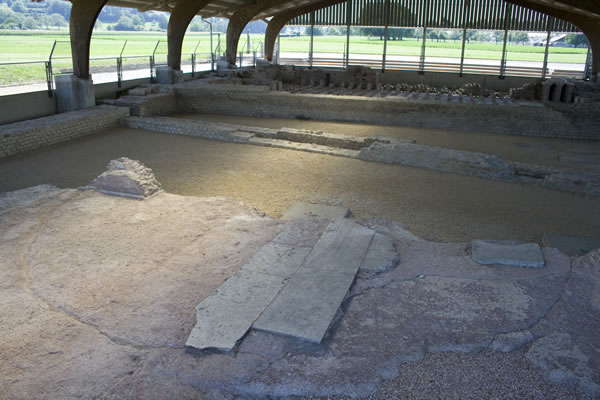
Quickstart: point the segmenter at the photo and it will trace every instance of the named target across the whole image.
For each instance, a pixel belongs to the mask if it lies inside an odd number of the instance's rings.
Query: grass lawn
[[[47,61],[56,40],[53,62],[55,72],[71,69],[69,36],[67,30],[57,31],[0,31],[0,62]],[[148,56],[156,50],[156,58],[159,63],[166,63],[167,45],[166,32],[93,32],[91,48],[91,58],[109,57],[111,59],[91,61],[91,68],[110,68],[116,65],[115,58],[123,51],[123,57]],[[45,70],[43,64],[19,64],[12,66],[0,66],[0,85],[39,81],[45,81]],[[466,45],[465,58],[501,60],[502,55],[502,43],[478,42],[472,41]],[[460,58],[461,41],[444,41],[426,40],[426,57]],[[209,54],[210,50],[210,36],[206,33],[187,33],[183,46],[183,57],[188,60],[192,52]],[[544,56],[544,47],[528,46],[509,44],[507,59],[517,61],[542,61]],[[584,63],[587,55],[587,49],[550,47],[549,52],[549,62]],[[351,36],[350,45],[351,53],[381,55],[383,50],[383,41],[363,36]],[[388,55],[419,56],[421,51],[421,41],[411,38],[395,41],[391,39],[387,44]],[[346,36],[314,36],[314,52],[344,53]],[[308,53],[309,45],[309,36],[281,37],[281,52],[299,52]],[[213,47],[216,52],[220,35],[221,53],[225,52],[225,34],[213,34]],[[263,34],[251,34],[252,49],[260,49],[260,43],[265,39]],[[124,60],[124,65],[148,63],[148,59],[129,58]],[[246,49],[246,34],[240,38],[239,49]]]

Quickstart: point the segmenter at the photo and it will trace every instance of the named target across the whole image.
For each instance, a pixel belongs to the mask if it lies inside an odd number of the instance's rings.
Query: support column
[[[56,76],[56,95],[59,112],[67,112],[95,106],[95,97],[93,85],[89,71],[90,42],[94,26],[98,16],[107,0],[73,0],[70,17],[70,34],[73,69],[73,74]]]
[[[468,22],[467,19],[467,12],[469,5],[469,0],[465,0],[463,3],[462,15],[463,21],[462,19],[463,27],[462,43],[461,52],[461,56],[459,72],[459,76],[461,77],[463,76],[464,64],[465,53]]]
[[[551,35],[551,30],[553,22],[553,17],[548,17],[547,22],[547,37],[545,46],[545,50],[543,63],[542,72],[542,80],[546,79],[548,60],[549,47],[550,43]]]
[[[265,46],[264,50],[265,54],[265,58],[269,61],[273,61],[273,56],[275,43],[281,30],[289,21],[298,16],[323,8],[346,1],[347,0],[326,0],[304,6],[298,7],[288,10],[276,15],[269,21],[265,35]]]
[[[383,48],[382,63],[382,72],[385,72],[386,60],[387,50],[388,30],[389,26],[390,6],[390,0],[386,0],[384,5],[385,9],[384,14],[385,12],[384,42]]]
[[[421,50],[420,63],[420,67],[419,74],[423,75],[425,73],[424,68],[425,66],[426,48],[427,24],[429,15],[428,16],[429,4],[429,0],[424,0],[424,4],[423,33],[423,38]]]
[[[313,11],[310,15],[310,23],[311,21],[310,30],[310,36],[309,55],[309,67],[312,68],[313,64],[313,51],[314,31],[314,13]]]
[[[107,0],[73,0],[70,17],[70,34],[73,65],[73,74],[80,79],[86,80],[90,79],[89,68],[90,43],[93,29],[98,16]]]
[[[351,21],[352,11],[351,9],[352,5],[351,0],[347,0],[346,3],[347,12],[346,15],[346,25],[347,29],[346,36],[346,54],[345,67],[348,68],[349,64],[349,55],[350,51],[349,46],[350,41],[351,25]]]
[[[509,33],[510,21],[512,13],[512,4],[507,4],[506,6],[504,20],[504,29],[503,46],[501,62],[500,67],[500,74],[499,78],[504,80],[506,65],[506,56],[508,37]]]
[[[179,82],[183,80],[183,74],[181,70],[181,63],[182,45],[186,31],[191,21],[206,4],[208,4],[208,0],[179,0],[173,10],[169,19],[167,35],[168,37],[168,67],[158,67],[156,73],[158,83],[166,84]]]

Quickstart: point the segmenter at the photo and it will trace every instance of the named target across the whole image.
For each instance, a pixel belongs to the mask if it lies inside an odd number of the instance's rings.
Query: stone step
[[[375,234],[373,230],[364,227],[345,219],[335,219],[329,226],[312,250],[301,267],[291,278],[254,324],[252,328],[295,337],[317,343],[321,342],[355,278]]]

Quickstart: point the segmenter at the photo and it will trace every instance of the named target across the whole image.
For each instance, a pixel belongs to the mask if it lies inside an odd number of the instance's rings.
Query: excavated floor
[[[331,221],[320,219],[283,221],[261,216],[255,209],[225,198],[199,198],[160,193],[142,201],[114,197],[94,192],[43,186],[0,195],[0,275],[0,338],[0,384],[4,398],[217,398],[281,396],[357,396],[427,398],[435,395],[447,398],[515,397],[538,398],[582,398],[600,395],[599,337],[600,321],[600,254],[597,250],[576,259],[551,248],[542,249],[547,266],[535,269],[477,264],[472,260],[468,243],[435,243],[417,238],[396,223],[370,219],[353,222],[394,241],[399,264],[359,273],[321,345],[283,335],[251,330],[230,352],[186,349],[185,342],[196,321],[194,308],[250,261],[261,248],[288,230],[289,234],[276,240],[301,248],[314,247]]]

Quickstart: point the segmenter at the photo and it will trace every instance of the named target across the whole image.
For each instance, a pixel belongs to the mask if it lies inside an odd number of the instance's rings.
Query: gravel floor
[[[273,217],[278,217],[296,201],[309,201],[348,206],[357,218],[376,217],[394,220],[403,224],[414,233],[428,239],[453,242],[468,241],[474,238],[540,240],[544,231],[600,238],[600,211],[595,198],[577,196],[530,185],[505,183],[414,168],[370,163],[363,161],[295,151],[209,141],[194,138],[119,128],[100,134],[7,158],[0,161],[0,191],[9,191],[44,183],[48,183],[65,188],[85,185],[104,170],[109,160],[123,156],[140,160],[155,171],[157,177],[167,191],[176,194],[199,196],[228,196],[255,206]],[[537,153],[535,149],[528,149],[531,154]]]
[[[528,362],[521,351],[510,353],[499,353],[486,351],[475,354],[451,353],[427,354],[422,361],[403,364],[397,378],[383,382],[376,393],[368,397],[368,400],[381,400],[404,399],[418,400],[447,399],[537,399],[541,400],[560,399],[586,399],[591,398],[577,389],[550,383],[544,380],[539,370]],[[342,399],[330,397],[329,399]]]

